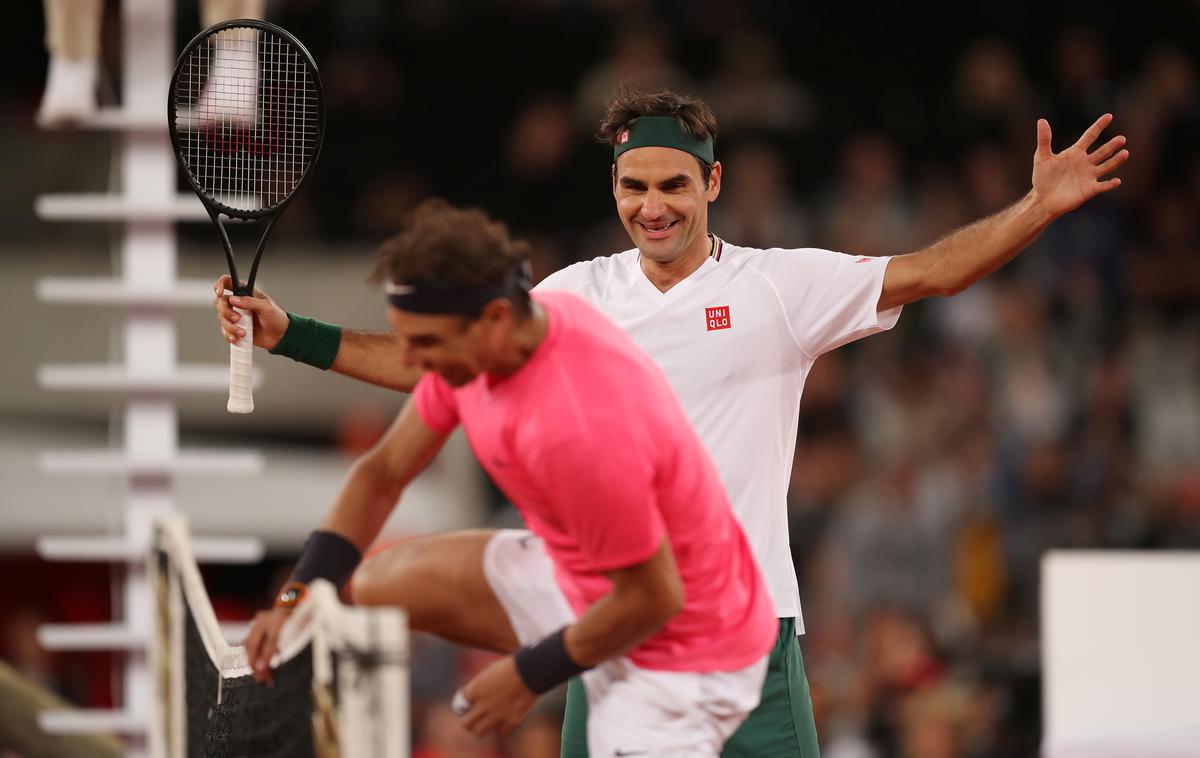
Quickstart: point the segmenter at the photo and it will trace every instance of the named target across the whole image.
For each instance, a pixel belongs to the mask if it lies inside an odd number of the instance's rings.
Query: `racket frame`
[[[255,19],[235,19],[218,23],[198,33],[183,49],[178,58],[170,81],[167,108],[168,114],[168,131],[176,158],[188,182],[212,220],[224,250],[231,279],[231,290],[238,296],[252,296],[259,263],[267,242],[278,218],[295,197],[308,178],[320,155],[325,135],[325,115],[323,87],[316,62],[305,46],[291,33],[272,23]],[[210,38],[224,31],[239,28],[249,28],[281,37],[295,48],[302,62],[308,69],[316,90],[317,104],[317,121],[313,154],[296,183],[280,201],[269,207],[255,210],[245,210],[232,208],[210,197],[199,184],[182,156],[176,114],[176,90],[179,78],[192,52]],[[239,277],[231,243],[222,216],[239,221],[249,221],[267,218],[266,226],[258,243],[248,277],[244,285]]]

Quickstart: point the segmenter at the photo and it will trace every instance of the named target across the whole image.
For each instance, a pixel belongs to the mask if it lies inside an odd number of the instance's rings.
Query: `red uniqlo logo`
[[[710,307],[706,308],[706,316],[707,330],[710,331],[730,328],[731,324],[730,317],[730,310],[729,306],[721,306],[719,307]]]

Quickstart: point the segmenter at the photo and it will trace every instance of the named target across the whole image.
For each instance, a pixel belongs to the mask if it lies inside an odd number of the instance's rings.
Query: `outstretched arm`
[[[1050,124],[1043,118],[1037,121],[1037,145],[1033,162],[1032,187],[1027,195],[1010,207],[955,231],[920,251],[895,257],[889,262],[878,306],[883,311],[932,295],[954,295],[999,268],[1032,242],[1053,220],[1078,207],[1097,195],[1116,188],[1122,181],[1118,178],[1103,178],[1121,166],[1129,156],[1123,134],[1114,137],[1092,152],[1087,152],[1114,118],[1105,113],[1071,147],[1057,154],[1052,153]]]
[[[423,372],[420,368],[406,365],[403,342],[393,333],[347,329],[343,328],[337,354],[330,368],[336,372],[361,381],[404,392],[412,391]],[[224,275],[214,284],[216,296],[214,303],[223,337],[232,344],[245,335],[238,325],[238,316],[229,302],[250,312],[254,319],[254,345],[272,351],[289,328],[289,315],[265,293],[255,287],[253,297],[230,297],[224,294],[229,288],[230,276]]]

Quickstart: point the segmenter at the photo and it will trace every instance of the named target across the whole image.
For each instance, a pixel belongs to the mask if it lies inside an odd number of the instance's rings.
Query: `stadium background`
[[[383,302],[363,284],[373,247],[414,203],[431,194],[487,208],[535,243],[537,278],[562,265],[628,247],[608,195],[609,152],[590,137],[607,94],[624,78],[701,94],[717,112],[726,186],[712,213],[712,231],[741,245],[829,248],[864,254],[902,253],[1017,199],[1028,187],[1036,117],[1048,117],[1061,150],[1098,114],[1111,110],[1132,151],[1121,189],[1060,220],[1011,266],[955,299],[910,305],[896,330],[822,357],[806,384],[790,501],[793,546],[809,632],[802,640],[826,756],[1027,756],[1039,739],[1038,557],[1048,547],[1198,548],[1200,539],[1200,107],[1195,40],[1200,39],[1200,4],[1193,2],[976,2],[925,10],[893,3],[482,1],[464,3],[284,0],[269,3],[267,17],[303,39],[321,66],[330,109],[327,142],[312,181],[285,216],[264,261],[261,284],[287,308],[354,326],[383,326]],[[110,704],[110,656],[45,653],[31,633],[38,622],[100,620],[109,614],[107,567],[40,562],[31,551],[36,533],[119,524],[120,486],[49,480],[30,463],[39,444],[106,438],[113,399],[45,392],[33,380],[38,363],[109,356],[115,318],[37,303],[31,290],[38,275],[109,271],[112,236],[103,225],[41,223],[31,212],[34,196],[49,191],[101,191],[110,183],[112,137],[100,133],[40,132],[32,125],[45,71],[40,4],[11,6],[0,122],[5,165],[0,191],[0,301],[8,328],[0,374],[0,656],[83,705]],[[402,398],[264,358],[267,377],[251,420],[229,418],[214,395],[180,398],[183,439],[221,442],[247,433],[268,452],[268,471],[256,483],[181,483],[180,506],[205,531],[262,536],[272,551],[262,567],[207,570],[209,589],[224,616],[237,618],[266,603],[302,538],[328,504],[350,455],[368,445]],[[510,741],[480,744],[459,734],[445,704],[456,683],[486,659],[422,639],[412,672],[417,756],[555,755],[557,719],[553,701]],[[461,448],[436,476],[467,483],[462,501],[425,504],[398,532],[512,521]],[[184,308],[177,313],[181,359],[220,361],[225,353],[211,311]],[[180,225],[180,273],[215,278],[224,268],[208,224]],[[119,25],[109,3],[104,67],[119,82]],[[176,7],[179,45],[198,29],[194,2]]]

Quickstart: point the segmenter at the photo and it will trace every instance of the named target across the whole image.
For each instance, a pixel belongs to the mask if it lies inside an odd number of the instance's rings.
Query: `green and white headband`
[[[622,153],[635,148],[656,146],[677,149],[691,154],[710,166],[715,162],[714,153],[714,144],[711,135],[702,140],[698,139],[689,132],[678,118],[667,116],[646,116],[637,119],[627,128],[618,133],[614,150],[614,162]]]

